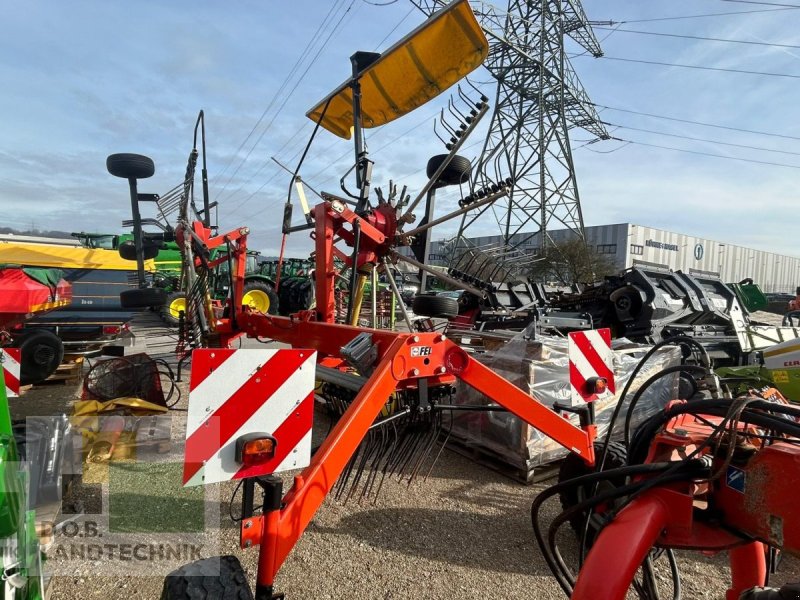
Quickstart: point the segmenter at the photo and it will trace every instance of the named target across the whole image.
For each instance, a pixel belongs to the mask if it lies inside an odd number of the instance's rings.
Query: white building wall
[[[666,265],[672,269],[690,273],[694,270],[718,273],[724,281],[731,282],[752,278],[766,292],[793,292],[800,283],[800,258],[753,249],[734,244],[671,232],[656,228],[632,224],[628,224],[627,244],[625,266],[630,267],[637,261]],[[633,254],[639,249],[634,246],[642,247],[642,254]]]
[[[607,225],[586,227],[587,243],[595,249],[607,252],[620,270],[634,266],[637,261],[666,267],[686,272],[701,271],[717,274],[726,282],[736,282],[750,277],[766,292],[782,292],[793,293],[800,284],[800,258],[753,249],[731,243],[717,241],[635,224],[623,223]],[[479,247],[496,245],[501,242],[501,235],[472,238],[472,243]],[[440,242],[432,242],[428,264],[442,264]],[[538,248],[538,235],[519,234],[520,240],[527,239],[523,247]],[[555,242],[568,237],[572,234],[567,230],[556,230],[549,232]]]

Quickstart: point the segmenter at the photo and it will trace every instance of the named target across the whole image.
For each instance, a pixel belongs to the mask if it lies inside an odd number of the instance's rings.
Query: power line
[[[674,147],[654,144],[614,137],[610,138],[622,142],[643,146],[669,150],[697,155],[705,156],[750,163],[796,169],[800,169],[800,165],[796,165],[751,159],[723,155]]]
[[[312,59],[303,72],[299,77],[281,104],[273,115],[266,127],[262,132],[251,150],[251,152],[259,143],[288,102],[297,88],[304,79],[305,76],[314,64],[337,31],[357,0],[352,0],[347,8],[336,23]],[[229,194],[228,199],[234,195],[246,185],[250,183],[255,176],[254,176],[241,185],[233,194]]]
[[[426,123],[440,112],[441,108],[437,107],[434,112],[427,115],[420,121],[406,130],[396,135],[377,149],[369,151],[373,156],[394,142],[420,127]],[[335,158],[325,166],[309,176],[309,180],[312,179],[325,172],[334,166],[348,154],[352,152],[352,149],[348,149],[347,151]],[[372,136],[371,141],[374,141],[376,137],[386,129],[381,129]],[[321,181],[326,182],[331,179],[335,178],[335,175]]]
[[[783,73],[754,71],[728,68],[681,64],[656,61],[650,61],[639,59],[635,59],[616,57],[602,56],[601,58],[608,60],[655,65],[661,66],[685,68],[699,70],[715,71],[766,76],[800,79],[800,75]]]
[[[398,21],[395,25],[377,45],[376,45],[374,50],[377,51],[381,46],[399,27],[414,11],[416,7],[412,6],[412,8],[408,11],[404,17]]]
[[[676,20],[682,20],[700,18],[707,18],[721,16],[761,13],[773,12],[797,9],[798,7],[792,6],[791,7],[767,9],[759,9],[753,10],[713,13],[668,17],[631,20],[624,20],[619,22],[624,24],[635,23],[652,22]]]
[[[618,28],[600,27],[595,25],[594,29],[605,30],[614,33],[616,32],[649,35],[663,37],[668,37],[708,41],[742,44],[763,46],[796,49],[800,49],[800,45],[763,42],[720,38],[667,33],[647,31],[642,31]]]
[[[721,1],[729,2],[746,4],[750,4],[772,6],[783,7],[796,8],[800,8],[800,5],[794,4],[790,4],[769,2],[750,0],[723,0]]]
[[[242,201],[233,210],[226,214],[226,218],[230,218],[240,211],[246,204],[282,173],[282,170],[279,169],[255,190],[251,193]],[[302,151],[306,142],[305,140],[296,135],[287,140],[281,148],[275,153],[279,155],[282,150],[294,139],[299,139],[300,143],[296,150],[287,160],[292,162]],[[270,160],[264,163],[256,175],[260,174],[267,166],[276,166],[276,161]],[[254,176],[251,180],[255,178]]]
[[[225,174],[233,163],[237,156],[255,132],[289,82],[299,66],[306,58],[312,46],[317,42],[319,34],[329,19],[334,10],[338,10],[336,5],[343,4],[344,0],[338,0],[332,4],[330,9],[319,25],[317,29],[312,35],[295,63],[289,70],[289,72],[255,124],[232,156],[223,170],[220,174],[220,178]],[[241,160],[235,172],[231,175],[223,186],[219,193],[222,194],[235,176],[238,171],[244,163],[249,157],[257,143],[250,150],[243,160]]]
[[[800,156],[800,152],[796,152],[756,146],[721,141],[682,135],[623,125],[604,122],[607,125],[619,128],[665,136],[688,140],[715,144],[746,149],[791,155]]]
[[[654,118],[708,127],[766,136],[795,140],[800,140],[800,137],[788,135],[734,127],[697,121],[686,119],[637,111],[634,110],[607,106],[595,103],[595,106],[599,108]]]

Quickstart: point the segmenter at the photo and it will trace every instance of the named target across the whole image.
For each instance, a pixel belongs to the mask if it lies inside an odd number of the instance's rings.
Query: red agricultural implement
[[[673,575],[673,594],[681,595],[673,549],[694,550],[707,555],[728,552],[732,582],[726,594],[726,600],[786,600],[800,597],[800,586],[790,584],[778,589],[765,588],[780,552],[797,555],[800,550],[800,524],[795,492],[800,481],[800,408],[774,400],[775,390],[733,398],[676,401],[638,427],[629,442],[626,465],[561,482],[538,496],[531,510],[538,544],[566,595],[577,600],[623,600],[630,589],[636,589],[643,598],[658,598],[658,586],[652,563],[654,552],[667,553]],[[556,536],[559,527],[576,515],[594,511],[606,523],[595,539],[575,579],[557,547]],[[547,499],[579,487],[595,490],[554,518],[546,533],[542,530],[538,513]],[[602,482],[616,482],[610,489]]]
[[[54,269],[28,269],[12,265],[0,266],[0,346],[11,348],[7,357],[19,367],[15,375],[7,371],[6,377],[12,384],[11,391],[15,396],[21,383],[35,383],[46,378],[54,372],[63,358],[64,348],[60,339],[47,329],[33,329],[19,333],[16,328],[35,315],[45,313],[69,305],[72,299],[72,286],[62,278],[61,271]]]
[[[203,171],[204,211],[194,209],[193,182],[198,151],[191,153],[174,233],[184,256],[183,283],[187,296],[185,343],[194,348],[225,348],[241,336],[283,342],[300,352],[294,359],[316,352],[316,379],[346,392],[336,423],[285,495],[275,469],[279,449],[299,442],[282,438],[283,428],[243,431],[241,414],[206,391],[208,421],[191,423],[219,428],[218,446],[234,464],[230,478],[242,478],[241,547],[260,546],[255,596],[259,600],[282,598],[273,591],[278,571],[326,497],[352,475],[356,486],[367,464],[373,472],[362,485],[371,489],[379,473],[419,472],[420,461],[412,455],[428,456],[437,438],[442,410],[508,410],[569,450],[579,463],[577,483],[563,482],[541,500],[588,481],[590,492],[574,500],[560,523],[595,512],[611,518],[610,499],[630,503],[598,536],[576,583],[561,571],[564,563],[546,542],[542,547],[566,592],[580,598],[622,598],[653,544],[720,549],[734,546],[734,591],[763,583],[763,547],[758,539],[788,541],[793,529],[774,520],[740,524],[737,534],[711,520],[698,529],[696,501],[733,511],[725,523],[757,514],[747,499],[760,485],[729,491],[722,485],[736,468],[757,483],[763,472],[755,469],[790,462],[794,448],[780,440],[795,435],[794,408],[755,400],[674,404],[634,435],[629,465],[595,473],[595,428],[592,402],[550,409],[475,359],[464,349],[437,331],[389,331],[359,326],[359,310],[367,277],[378,270],[398,294],[389,263],[405,259],[398,249],[436,225],[510,192],[511,182],[471,192],[456,211],[434,220],[430,192],[439,186],[467,181],[470,162],[455,154],[487,109],[485,98],[471,104],[446,147],[450,152],[429,163],[429,180],[413,201],[402,192],[370,203],[371,162],[364,147],[363,128],[382,125],[424,104],[481,65],[489,46],[467,0],[456,0],[381,55],[361,52],[352,55],[352,77],[307,113],[316,124],[309,147],[320,126],[341,137],[354,137],[356,190],[351,194],[342,182],[344,197],[321,192],[321,202],[310,209],[301,194],[305,223],[292,225],[292,203],[286,202],[283,236],[308,229],[314,242],[316,308],[284,317],[263,314],[241,305],[247,227],[217,235],[209,222],[205,167]],[[199,561],[173,572],[166,580],[162,598],[252,598],[238,561],[232,556],[213,561]],[[247,392],[235,395],[252,414],[260,414],[264,386],[276,390],[269,361],[248,371]],[[211,303],[206,282],[209,272],[219,261],[228,261],[230,298],[223,305]],[[153,173],[152,160],[136,155],[115,155],[114,174],[129,177],[134,204],[137,173]],[[454,405],[450,399],[456,381],[472,386],[497,405],[493,407]],[[229,349],[204,356],[202,377],[193,378],[193,384],[236,359]],[[403,231],[416,218],[412,211],[428,193],[425,224]],[[790,517],[790,506],[782,501],[769,514],[779,520]],[[346,317],[340,317],[341,279],[348,282]],[[402,432],[389,441],[373,433],[385,425]],[[612,490],[594,489],[594,483],[609,479],[612,472],[617,478]],[[261,512],[254,511],[256,488],[264,492]],[[670,455],[682,446],[689,457],[676,462]],[[565,411],[579,414],[579,426],[561,416]],[[308,391],[295,398],[298,419]],[[193,480],[203,459],[195,463],[185,476]],[[215,261],[209,259],[211,247],[224,251]],[[300,184],[297,167],[290,188]],[[739,444],[740,435],[759,444]]]

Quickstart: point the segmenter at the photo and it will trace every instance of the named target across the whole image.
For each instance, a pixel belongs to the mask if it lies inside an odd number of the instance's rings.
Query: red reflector
[[[122,327],[118,326],[103,326],[102,331],[104,335],[115,335],[119,334],[122,330]]]
[[[602,377],[595,377],[587,380],[586,385],[588,394],[601,394],[606,392],[608,388],[608,383],[606,379]]]
[[[237,441],[237,457],[243,466],[250,467],[267,462],[275,456],[276,440],[269,435],[264,437],[256,437]]]

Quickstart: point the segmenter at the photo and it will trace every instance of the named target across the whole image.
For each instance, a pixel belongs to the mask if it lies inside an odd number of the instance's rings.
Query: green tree
[[[576,283],[588,283],[599,280],[618,271],[610,255],[597,253],[594,249],[588,247],[582,239],[575,237],[548,249],[548,253],[531,265],[529,276],[532,280],[542,282],[557,282],[558,284],[569,285]]]

